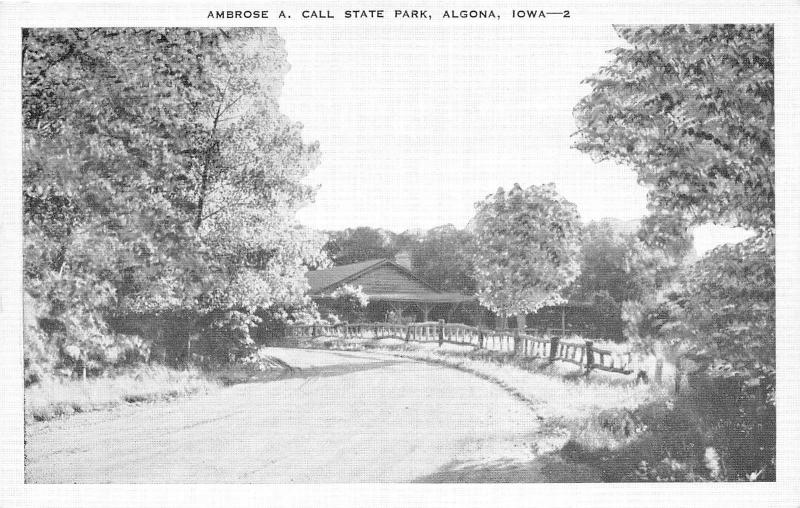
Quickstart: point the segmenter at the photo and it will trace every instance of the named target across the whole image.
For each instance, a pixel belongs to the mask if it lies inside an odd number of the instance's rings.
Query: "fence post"
[[[551,336],[550,344],[549,361],[554,362],[557,357],[557,352],[560,340],[560,336]]]
[[[594,360],[593,341],[587,340],[585,341],[586,355],[586,374],[588,375],[593,368]]]
[[[519,355],[520,349],[519,345],[520,345],[519,329],[515,328],[513,333],[514,341],[514,355]]]
[[[414,325],[410,324],[406,326],[408,327],[407,328],[405,337],[405,341],[408,342],[409,342],[411,334],[411,331]]]
[[[445,321],[441,318],[438,322],[438,343],[440,347],[441,347],[444,341],[444,327]]]
[[[478,328],[478,347],[481,349],[485,349],[485,339],[484,334],[482,329],[479,325]]]
[[[346,321],[345,321],[342,323],[343,327],[343,338],[348,338],[348,327],[349,323]]]
[[[317,331],[317,324],[315,323],[312,324],[311,333],[312,331],[311,336],[312,339],[316,337]]]

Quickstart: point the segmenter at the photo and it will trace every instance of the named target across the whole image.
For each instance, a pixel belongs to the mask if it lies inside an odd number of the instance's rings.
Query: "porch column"
[[[432,305],[426,302],[422,302],[419,306],[423,314],[423,322],[427,322],[429,319],[429,313],[432,308]]]
[[[454,313],[455,313],[461,302],[457,302],[452,305],[448,312],[447,319],[448,322],[452,322]]]

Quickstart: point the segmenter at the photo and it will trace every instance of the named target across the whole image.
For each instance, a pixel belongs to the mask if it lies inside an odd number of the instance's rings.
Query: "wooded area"
[[[95,372],[130,358],[147,358],[152,347],[164,348],[167,360],[186,359],[189,349],[222,357],[253,344],[249,331],[261,321],[260,310],[304,304],[304,271],[325,261],[322,236],[294,222],[295,211],[312,196],[312,188],[300,181],[318,162],[318,145],[303,142],[301,127],[280,113],[277,102],[288,66],[283,43],[274,30],[238,29],[97,29],[26,29],[23,34],[23,53],[25,285],[27,295],[26,373],[29,383],[48,370],[64,367]]]
[[[612,160],[626,167],[648,190],[649,215],[633,226],[613,219],[583,222],[576,208],[550,184],[501,188],[476,204],[474,216],[463,230],[450,225],[402,234],[366,227],[319,233],[300,224],[294,216],[315,194],[304,178],[320,163],[320,146],[304,140],[302,126],[280,112],[279,99],[289,65],[284,42],[274,29],[80,28],[22,30],[22,48],[25,364],[26,387],[48,377],[93,377],[123,366],[155,361],[182,366],[201,360],[209,366],[237,362],[293,326],[327,326],[367,305],[358,287],[335,293],[342,316],[323,317],[308,295],[307,270],[382,258],[406,262],[411,272],[440,291],[472,296],[500,317],[498,328],[505,331],[507,318],[572,304],[593,308],[594,327],[646,354],[657,354],[680,367],[690,361],[693,375],[724,387],[726,432],[758,446],[753,459],[768,479],[775,475],[775,169],[773,27],[769,25],[616,26],[621,41],[610,63],[585,81],[592,91],[575,106],[575,148],[597,161]],[[698,258],[693,249],[692,228],[705,224],[743,227],[752,235],[740,244],[720,246]],[[578,362],[594,361],[586,344],[562,355]]]

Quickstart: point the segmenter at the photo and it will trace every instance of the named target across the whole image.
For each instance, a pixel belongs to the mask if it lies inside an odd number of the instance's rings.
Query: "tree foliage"
[[[324,248],[328,255],[335,265],[344,265],[374,259],[391,259],[398,253],[399,247],[396,242],[398,235],[390,231],[378,228],[358,227],[337,231],[328,232],[329,239]]]
[[[769,25],[673,25],[621,27],[616,31],[630,46],[613,50],[614,60],[588,81],[593,90],[574,109],[579,128],[577,148],[599,159],[612,159],[630,166],[648,188],[652,216],[645,220],[641,239],[673,255],[686,251],[688,226],[707,222],[746,227],[756,236],[738,245],[718,247],[682,274],[667,301],[655,302],[645,321],[644,332],[650,331],[657,340],[679,342],[682,348],[701,354],[709,362],[723,362],[728,370],[741,372],[743,363],[769,371],[774,367],[774,128],[773,27]]]
[[[331,305],[331,310],[335,312],[340,319],[350,322],[358,322],[363,316],[363,312],[369,303],[369,299],[360,286],[354,286],[346,284],[337,288],[331,295],[332,300]]]
[[[484,306],[502,314],[523,314],[535,311],[545,305],[562,301],[559,293],[578,277],[580,268],[579,261],[581,226],[576,207],[558,194],[553,185],[535,186],[524,189],[517,184],[506,193],[502,188],[476,205],[476,215],[473,220],[476,242],[473,259],[478,285],[478,296]]]
[[[729,464],[747,464],[731,476],[770,479],[775,477],[775,317],[774,70],[773,25],[668,25],[618,27],[617,32],[628,45],[612,51],[613,61],[588,80],[593,91],[574,108],[578,129],[576,147],[599,160],[611,159],[630,167],[648,188],[651,216],[644,221],[640,237],[645,245],[656,248],[642,259],[659,274],[658,249],[668,258],[688,252],[689,226],[710,223],[748,228],[755,236],[738,244],[717,247],[695,263],[682,269],[671,284],[654,277],[654,290],[639,302],[626,302],[624,312],[630,317],[631,333],[645,344],[660,346],[681,365],[687,356],[694,360],[721,390],[712,391],[694,376],[698,390],[714,395],[717,414],[711,411],[712,426],[722,435],[720,452]]]
[[[249,326],[256,322],[255,308],[303,299],[303,266],[325,262],[320,252],[322,238],[294,224],[294,212],[311,196],[311,189],[299,181],[317,164],[318,146],[303,142],[300,127],[278,112],[277,101],[288,64],[283,43],[274,30],[238,29],[31,29],[23,31],[23,174],[26,289],[46,306],[46,314],[72,328],[65,333],[71,351],[87,352],[110,337],[104,321],[109,315],[124,316],[170,312],[191,312],[214,317],[213,327],[231,329],[243,342],[249,340]]]
[[[738,244],[719,246],[682,273],[674,290],[669,292],[646,316],[644,333],[683,347],[684,351],[696,358],[710,358],[714,360],[711,366],[717,374],[767,380],[771,384],[774,380],[775,354],[775,285],[774,236],[752,238]]]
[[[637,289],[632,268],[633,245],[636,239],[634,234],[620,232],[613,221],[607,220],[591,221],[583,227],[580,258],[580,274],[570,287],[569,294],[570,299],[580,302],[591,302],[596,294],[604,293],[614,302],[621,302],[634,296]]]
[[[774,230],[774,88],[773,27],[769,25],[667,25],[663,26],[621,26],[616,31],[629,45],[611,51],[614,57],[612,62],[586,81],[593,91],[578,103],[574,112],[579,129],[576,147],[598,160],[611,159],[627,165],[636,172],[640,182],[648,186],[650,204],[656,210],[678,214],[692,224],[711,222],[740,226],[760,231]]]
[[[428,231],[412,246],[411,259],[412,269],[419,276],[439,289],[444,291],[461,292],[467,294],[474,294],[476,290],[476,283],[472,255],[475,240],[472,234],[467,231],[457,229],[451,225],[446,225]]]
[[[691,236],[682,238],[689,246],[683,245],[680,252],[651,245],[649,241],[652,230],[660,226],[655,215],[644,219],[636,230],[628,224],[611,219],[605,219],[590,222],[583,227],[580,258],[580,274],[564,293],[571,303],[579,305],[591,305],[594,321],[591,325],[599,335],[615,341],[638,336],[635,332],[641,318],[636,312],[667,287],[683,264],[684,252],[691,249]]]

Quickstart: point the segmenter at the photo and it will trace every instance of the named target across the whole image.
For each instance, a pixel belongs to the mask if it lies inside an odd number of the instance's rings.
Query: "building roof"
[[[305,274],[309,284],[311,294],[317,294],[329,287],[343,283],[349,280],[365,271],[378,266],[383,263],[386,259],[373,259],[352,264],[337,266],[327,269],[309,271]]]
[[[306,277],[310,286],[309,295],[319,297],[328,296],[335,288],[345,284],[352,283],[359,285],[357,280],[382,267],[391,267],[394,273],[399,273],[402,280],[393,279],[384,280],[385,274],[378,275],[374,274],[361,281],[378,278],[382,281],[378,288],[373,286],[364,290],[372,301],[394,301],[444,303],[464,302],[474,300],[475,296],[440,291],[414,274],[406,268],[388,259],[374,259],[352,264],[337,266],[333,268],[306,272]]]

